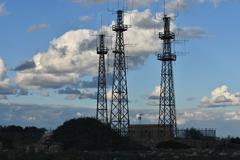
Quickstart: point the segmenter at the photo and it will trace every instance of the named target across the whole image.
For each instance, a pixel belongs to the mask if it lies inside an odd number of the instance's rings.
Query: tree
[[[190,128],[192,129],[186,129],[185,134],[185,138],[196,139],[202,139],[204,137],[202,133],[198,130],[194,128]]]

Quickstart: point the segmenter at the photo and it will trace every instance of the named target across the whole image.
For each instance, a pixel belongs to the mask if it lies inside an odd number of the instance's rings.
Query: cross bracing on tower
[[[176,136],[176,131],[177,127],[176,120],[175,96],[174,84],[173,67],[173,62],[176,61],[176,54],[172,53],[172,42],[175,38],[175,34],[174,33],[170,31],[170,24],[171,18],[169,17],[165,14],[163,18],[164,24],[164,31],[163,33],[159,33],[159,37],[163,42],[163,46],[162,53],[158,55],[158,60],[162,61],[161,78],[159,104],[159,126],[163,127],[163,132],[160,136],[166,137],[170,137],[172,138]]]
[[[124,136],[128,136],[129,120],[128,96],[127,80],[126,69],[126,60],[125,51],[124,36],[123,32],[127,31],[128,27],[127,25],[124,25],[124,13],[122,10],[118,10],[117,13],[117,20],[116,24],[112,26],[112,30],[116,32],[116,38],[114,52],[113,50],[114,56],[113,74],[112,93],[111,107],[110,120],[110,124],[113,129],[120,135]]]
[[[108,52],[108,50],[105,46],[105,36],[104,34],[100,34],[99,37],[99,44],[97,48],[97,53],[99,56],[99,61],[98,78],[98,83],[97,100],[97,107],[96,118],[102,122],[106,124],[108,124],[108,118],[107,101],[106,83],[106,73],[105,60],[105,56]]]

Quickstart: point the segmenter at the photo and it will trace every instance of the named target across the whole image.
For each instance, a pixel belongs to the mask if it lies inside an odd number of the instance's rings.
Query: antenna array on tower
[[[116,130],[118,134],[124,136],[128,136],[129,118],[128,97],[128,93],[127,82],[125,52],[124,37],[123,33],[128,30],[128,26],[124,24],[124,14],[123,10],[118,10],[117,13],[117,20],[116,24],[112,26],[112,30],[116,32],[116,35],[115,50],[113,51],[114,55],[113,77],[112,92],[111,108],[110,119],[110,124],[112,128]]]
[[[108,52],[108,50],[105,46],[105,36],[104,34],[100,34],[99,37],[99,44],[97,48],[97,53],[99,56],[99,62],[98,79],[98,84],[97,101],[97,107],[96,118],[104,123],[108,124],[108,119],[107,102],[106,84],[106,73],[105,60],[105,56]]]
[[[163,42],[163,49],[162,53],[158,55],[158,60],[162,61],[161,82],[160,88],[159,109],[159,126],[163,127],[163,135],[162,133],[161,137],[172,137],[176,136],[176,127],[177,129],[176,118],[175,100],[174,81],[172,63],[174,61],[176,61],[176,56],[172,51],[172,42],[175,38],[175,34],[174,33],[170,31],[170,22],[171,18],[166,15],[165,14],[163,19],[164,23],[164,33],[159,33],[159,38],[164,41]]]

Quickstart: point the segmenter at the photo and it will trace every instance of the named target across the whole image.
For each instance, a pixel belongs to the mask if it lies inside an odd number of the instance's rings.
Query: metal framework
[[[170,24],[171,18],[166,15],[165,14],[163,19],[164,23],[164,33],[159,33],[159,37],[163,42],[163,50],[161,54],[158,54],[158,60],[162,61],[161,80],[161,87],[160,96],[159,101],[160,99],[159,108],[159,126],[164,127],[162,136],[172,138],[176,136],[176,128],[177,130],[176,117],[175,99],[174,82],[173,70],[172,65],[173,61],[176,61],[176,54],[172,53],[172,42],[175,38],[175,34],[174,33],[170,31]]]
[[[99,65],[98,80],[98,84],[97,101],[97,107],[96,118],[102,122],[108,124],[108,119],[107,102],[106,85],[106,75],[105,60],[105,56],[108,52],[108,50],[105,46],[105,36],[104,34],[100,34],[99,37],[99,44],[97,48],[97,53],[99,56]]]
[[[112,95],[111,106],[110,123],[112,128],[120,135],[124,136],[128,136],[129,120],[128,96],[127,80],[126,71],[125,49],[124,40],[124,32],[127,31],[128,27],[127,25],[124,25],[124,13],[122,10],[118,10],[117,13],[117,24],[112,26],[112,30],[116,32],[116,35],[115,50],[113,51],[114,55],[114,63],[113,74]]]

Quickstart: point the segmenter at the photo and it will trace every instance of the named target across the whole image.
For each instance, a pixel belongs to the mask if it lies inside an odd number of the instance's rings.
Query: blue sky
[[[109,12],[108,8],[116,7],[116,2],[110,4],[106,1],[62,0],[45,0],[39,1],[27,0],[23,2],[11,0],[0,1],[0,55],[1,59],[0,68],[0,91],[1,97],[0,104],[2,115],[0,124],[5,125],[13,124],[26,125],[32,124],[41,126],[54,127],[61,122],[60,118],[65,119],[81,115],[95,115],[96,101],[94,97],[96,90],[95,86],[87,87],[82,83],[90,81],[96,76],[97,66],[97,57],[95,49],[96,34],[100,27],[100,17],[103,16],[103,25],[107,28],[115,19],[115,15]],[[178,121],[180,127],[208,127],[217,129],[220,136],[225,136],[230,134],[235,136],[240,135],[240,130],[236,130],[237,124],[240,120],[240,76],[238,67],[240,55],[238,42],[240,23],[238,19],[240,13],[238,0],[210,0],[206,1],[180,0],[168,0],[167,5],[167,13],[172,15],[178,11],[176,20],[172,22],[172,29],[180,35],[179,39],[186,40],[186,43],[177,43],[175,51],[179,51],[178,60],[174,64],[176,99],[176,106],[178,113]],[[135,9],[125,16],[126,22],[133,26],[126,32],[127,42],[133,46],[125,48],[129,58],[128,82],[130,102],[129,106],[132,111],[132,122],[136,123],[134,114],[138,112],[146,113],[145,123],[157,123],[155,112],[157,108],[158,100],[149,97],[159,94],[157,88],[160,83],[160,74],[161,62],[157,61],[155,54],[161,50],[161,41],[156,38],[157,32],[162,30],[161,14],[163,10],[162,1],[158,2],[151,0],[134,0],[134,6],[128,5],[129,9]],[[50,126],[41,120],[52,117],[56,106],[61,109],[61,114],[55,114],[57,120]],[[26,67],[27,61],[35,65],[21,70],[13,70],[20,65]],[[41,114],[48,113],[46,117],[38,115],[36,108],[42,108]],[[105,30],[109,35],[113,35],[109,28]],[[59,94],[60,89],[69,94]],[[225,127],[230,128],[230,133],[226,133]],[[17,112],[20,106],[22,112]],[[110,64],[109,70],[113,69]]]

